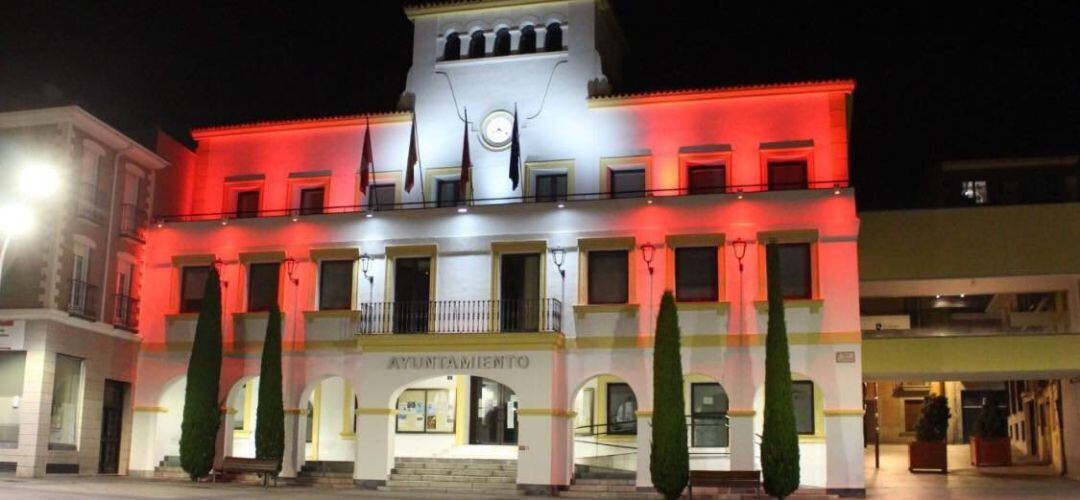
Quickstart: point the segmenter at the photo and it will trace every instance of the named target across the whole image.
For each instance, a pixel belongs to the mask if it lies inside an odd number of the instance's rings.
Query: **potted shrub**
[[[945,442],[949,420],[951,416],[946,396],[929,395],[925,398],[916,426],[916,442],[909,443],[909,472],[947,472],[947,451]]]
[[[984,399],[982,407],[973,427],[970,443],[972,466],[1004,466],[1011,465],[1011,445],[1007,431],[1007,423],[1005,414],[998,405],[991,401]]]

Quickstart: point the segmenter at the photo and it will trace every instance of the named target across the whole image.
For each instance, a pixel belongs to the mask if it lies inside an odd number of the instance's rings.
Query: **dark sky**
[[[942,159],[1065,153],[1080,151],[1080,2],[973,2],[843,2],[645,1],[613,0],[627,38],[628,53],[620,92],[851,77],[857,81],[852,132],[852,168],[862,208],[887,208],[914,205],[925,174]],[[182,137],[192,126],[394,109],[403,86],[411,51],[411,26],[400,9],[401,0],[353,1],[338,9],[328,2],[224,2],[1,0],[0,5],[0,110],[75,102],[127,133],[148,138],[155,126]]]

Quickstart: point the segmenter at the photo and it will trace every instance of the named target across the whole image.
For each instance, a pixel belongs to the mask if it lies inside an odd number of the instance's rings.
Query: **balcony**
[[[1059,292],[1041,293],[1008,293],[985,295],[885,298],[866,298],[862,300],[863,312],[861,320],[865,338],[943,337],[1042,334],[1055,334],[1069,331],[1068,313]]]
[[[84,182],[76,185],[76,196],[74,210],[75,215],[94,223],[99,224],[104,224],[105,220],[105,208],[106,196],[104,191],[98,188],[97,184]]]
[[[113,322],[113,326],[133,333],[137,332],[139,311],[139,300],[127,295],[119,294],[115,294],[115,308]]]
[[[145,241],[144,234],[147,224],[147,217],[145,213],[133,204],[125,203],[121,205],[119,231],[120,236],[128,237],[141,243]]]
[[[415,334],[541,333],[562,332],[562,303],[556,299],[523,299],[519,300],[460,300],[417,302],[388,302],[364,304],[360,305],[359,331],[360,335]]]
[[[67,311],[70,315],[93,321],[98,318],[97,305],[98,307],[98,287],[84,281],[71,279],[69,282],[69,294],[67,304]]]

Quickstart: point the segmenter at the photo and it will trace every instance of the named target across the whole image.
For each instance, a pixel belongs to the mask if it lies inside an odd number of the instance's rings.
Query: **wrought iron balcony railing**
[[[114,327],[133,332],[137,332],[139,311],[139,300],[124,294],[116,294],[115,299],[113,325]]]
[[[95,321],[98,317],[98,287],[84,281],[71,279],[69,282],[69,294],[67,304],[67,311],[71,315]]]
[[[561,332],[562,304],[558,299],[522,299],[518,300],[453,300],[445,301],[368,303],[360,306],[359,334],[486,333],[530,332]]]
[[[99,224],[104,224],[105,220],[105,206],[106,196],[104,191],[100,189],[95,183],[82,182],[76,188],[75,208],[74,206],[75,215]]]
[[[143,233],[146,228],[147,218],[146,213],[133,204],[125,203],[121,205],[120,215],[119,234],[125,236],[132,238],[140,242],[144,241]]]

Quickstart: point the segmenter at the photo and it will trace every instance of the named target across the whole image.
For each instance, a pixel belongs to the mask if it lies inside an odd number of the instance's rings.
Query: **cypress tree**
[[[680,498],[689,478],[689,463],[682,367],[680,349],[681,345],[676,304],[671,291],[664,291],[657,322],[653,362],[653,387],[654,391],[650,469],[653,485],[668,500]]]
[[[188,366],[180,444],[181,467],[195,481],[212,471],[218,430],[221,420],[221,414],[218,397],[222,360],[221,300],[219,278],[216,269],[211,267],[197,321],[193,344]]]
[[[281,314],[276,304],[273,304],[269,314],[269,320],[262,354],[259,386],[255,436],[256,457],[262,459],[277,459],[279,473],[284,450],[284,415],[282,383]]]
[[[769,242],[766,247],[766,265],[768,296],[768,328],[766,346],[764,425],[761,446],[761,461],[764,491],[778,498],[786,498],[798,488],[800,480],[798,438],[792,396],[792,385],[787,335],[784,314],[783,296],[780,286],[780,276],[779,249],[775,242]]]

